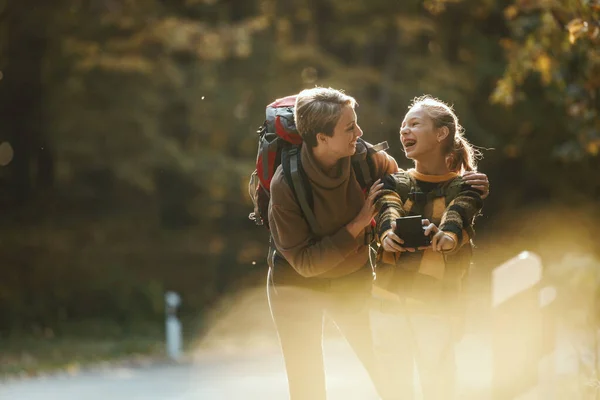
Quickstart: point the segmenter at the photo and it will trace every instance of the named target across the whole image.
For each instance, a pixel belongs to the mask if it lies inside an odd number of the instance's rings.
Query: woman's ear
[[[317,144],[320,143],[321,143],[325,144],[327,141],[327,135],[326,135],[322,133],[318,133],[316,134]]]
[[[448,137],[450,132],[449,133],[449,129],[447,126],[443,126],[437,130],[437,141],[440,143]]]

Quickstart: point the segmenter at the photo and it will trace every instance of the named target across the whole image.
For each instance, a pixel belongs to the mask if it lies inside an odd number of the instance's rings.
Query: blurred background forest
[[[266,103],[315,85],[340,88],[359,99],[358,117],[368,141],[388,141],[401,167],[409,167],[398,142],[398,128],[412,97],[428,93],[454,104],[469,139],[484,150],[479,169],[490,176],[491,193],[478,224],[479,265],[504,260],[522,250],[536,250],[550,263],[557,263],[556,275],[578,293],[583,283],[590,294],[598,281],[600,245],[591,230],[600,220],[600,2],[596,0],[129,0],[1,0],[0,5],[0,255],[0,336],[23,333],[44,336],[60,335],[81,321],[109,321],[125,329],[138,321],[162,321],[164,290],[176,290],[184,297],[183,317],[200,318],[223,294],[264,278],[268,232],[247,219],[252,207],[247,192],[248,177],[254,168],[257,145],[256,129],[263,121]]]

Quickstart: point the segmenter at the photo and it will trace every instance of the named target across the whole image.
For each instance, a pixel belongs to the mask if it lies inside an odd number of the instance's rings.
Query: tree
[[[508,61],[505,74],[498,82],[495,90],[491,97],[493,102],[510,106],[517,103],[539,89],[550,99],[564,110],[563,115],[568,118],[567,131],[562,140],[555,146],[553,156],[565,161],[581,161],[587,158],[599,156],[600,150],[600,65],[600,3],[596,0],[563,0],[559,1],[516,1],[503,11],[509,24],[511,35],[502,41]]]

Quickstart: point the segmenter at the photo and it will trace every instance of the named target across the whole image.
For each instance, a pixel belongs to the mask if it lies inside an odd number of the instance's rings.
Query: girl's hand
[[[404,240],[398,236],[395,232],[396,226],[396,221],[391,221],[391,229],[384,234],[384,238],[382,242],[382,246],[385,251],[390,252],[414,252],[418,249],[413,248],[403,247]],[[419,248],[418,250],[423,250],[427,248],[427,247],[423,248]]]
[[[428,235],[433,233],[434,234],[432,238],[431,245],[432,250],[438,252],[450,251],[454,249],[457,244],[453,238],[453,237],[440,230],[434,223],[430,223],[425,230],[425,234]]]
[[[488,178],[486,174],[473,171],[466,171],[462,177],[465,183],[468,184],[475,189],[482,191],[482,200],[489,196],[490,191],[490,187]]]
[[[404,241],[397,235],[394,232],[396,228],[396,222],[392,220],[391,225],[391,229],[385,234],[382,242],[382,246],[384,251],[391,252],[399,252],[414,251],[414,249],[408,249],[403,247]]]

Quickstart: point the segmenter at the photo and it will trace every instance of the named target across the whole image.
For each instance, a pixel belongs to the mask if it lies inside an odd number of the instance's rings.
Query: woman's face
[[[328,152],[340,159],[345,157],[352,156],[356,151],[357,140],[363,133],[357,122],[357,117],[354,109],[349,105],[343,107],[341,113],[340,117],[334,129],[333,134],[331,137],[324,135],[322,137],[328,148]]]
[[[417,160],[425,155],[437,154],[437,150],[442,146],[438,140],[438,134],[439,130],[434,125],[433,121],[421,106],[417,106],[409,110],[404,119],[400,131],[400,137],[407,159]]]

